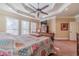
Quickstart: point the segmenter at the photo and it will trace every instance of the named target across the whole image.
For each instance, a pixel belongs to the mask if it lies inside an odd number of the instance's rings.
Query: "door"
[[[70,22],[70,40],[76,40],[76,33],[77,29],[76,22]]]

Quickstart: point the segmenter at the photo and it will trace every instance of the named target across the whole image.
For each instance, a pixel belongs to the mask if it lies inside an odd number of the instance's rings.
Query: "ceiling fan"
[[[38,8],[35,7],[31,4],[29,4],[31,7],[35,9],[36,10],[30,13],[37,13],[37,17],[39,17],[40,13],[47,15],[48,15],[48,13],[43,11],[45,9],[50,6],[48,5],[47,5],[41,8],[39,8],[39,2],[38,4]]]

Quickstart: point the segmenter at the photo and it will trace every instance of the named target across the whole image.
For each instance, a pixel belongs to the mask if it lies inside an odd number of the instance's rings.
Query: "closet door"
[[[77,40],[76,37],[76,33],[77,29],[76,22],[70,22],[70,40]]]

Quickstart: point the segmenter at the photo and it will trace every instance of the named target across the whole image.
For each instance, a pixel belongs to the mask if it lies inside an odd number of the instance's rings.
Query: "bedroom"
[[[77,47],[77,39],[76,37],[78,32],[79,34],[79,26],[78,28],[79,22],[78,24],[79,20],[78,21],[79,17],[79,4],[75,3],[9,3],[11,4],[7,3],[0,3],[0,54],[1,56],[6,55],[15,56],[19,55],[17,56],[29,56],[27,55],[33,56],[37,56],[41,55],[42,56],[49,55],[49,54],[53,56],[54,55],[59,55],[57,56],[62,55],[60,56],[67,55],[73,56],[77,55],[78,50]],[[52,41],[53,39],[53,43]],[[64,51],[65,50],[67,51]]]

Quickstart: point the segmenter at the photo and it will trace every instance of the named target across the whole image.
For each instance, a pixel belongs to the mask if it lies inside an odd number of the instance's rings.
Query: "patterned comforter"
[[[30,35],[24,35],[18,36],[14,36],[6,34],[0,34],[0,55],[3,56],[45,56],[52,52],[53,48],[53,44],[50,38],[51,37],[42,36],[38,37]]]

